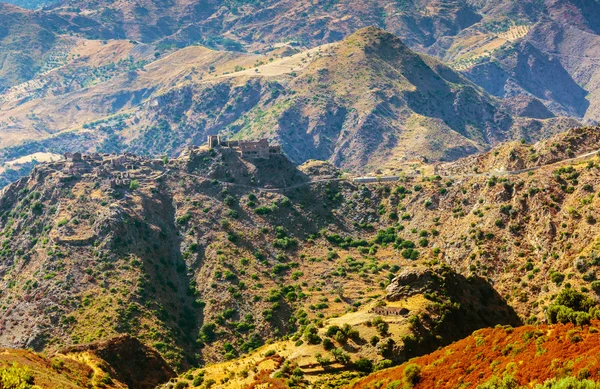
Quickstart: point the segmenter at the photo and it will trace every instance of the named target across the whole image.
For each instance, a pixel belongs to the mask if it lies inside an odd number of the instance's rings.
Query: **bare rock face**
[[[112,377],[125,384],[132,389],[152,389],[176,376],[174,371],[160,355],[157,351],[143,344],[139,340],[128,335],[124,335],[102,342],[72,347],[59,351],[64,354],[76,352],[90,352],[107,363]]]
[[[423,293],[439,286],[439,278],[430,268],[420,267],[409,268],[405,270],[391,281],[390,285],[386,289],[386,301],[396,301],[415,295]]]

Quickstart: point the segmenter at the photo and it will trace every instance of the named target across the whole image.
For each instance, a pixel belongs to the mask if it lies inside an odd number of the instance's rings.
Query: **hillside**
[[[409,364],[378,372],[347,387],[352,389],[386,387],[400,387],[407,384],[416,389],[437,387],[442,388],[454,388],[468,385],[482,389],[495,388],[543,388],[558,388],[570,387],[596,388],[598,379],[598,322],[594,321],[591,325],[579,326],[568,324],[496,328],[476,331],[473,335],[429,355],[413,359]]]
[[[234,360],[206,366],[201,369],[193,369],[181,375],[176,382],[196,386],[204,382],[214,382],[217,387],[226,388],[255,387],[264,383],[294,386],[339,387],[375,369],[382,369],[405,361],[415,356],[424,354],[469,334],[472,329],[500,325],[519,325],[520,321],[514,313],[483,279],[476,277],[467,279],[443,267],[430,268],[417,266],[403,271],[387,286],[385,297],[353,311],[308,325],[289,338],[268,344],[249,354]]]
[[[116,388],[151,389],[173,377],[175,373],[156,352],[127,336],[122,336],[103,343],[89,344],[62,350],[49,356],[23,350],[0,349],[0,387],[28,389],[61,387],[73,389],[84,388]]]
[[[600,161],[596,155],[509,176],[482,174],[445,177],[408,173],[400,182],[361,185],[342,179],[330,164],[312,161],[298,168],[280,154],[265,160],[245,160],[230,149],[199,147],[173,160],[111,155],[90,155],[80,162],[56,162],[37,165],[31,175],[5,188],[0,198],[3,245],[0,264],[0,345],[53,352],[69,345],[108,339],[127,333],[155,348],[179,372],[197,364],[233,359],[281,338],[289,358],[312,323],[318,336],[333,324],[354,323],[359,336],[345,350],[352,362],[364,357],[377,364],[387,358],[398,363],[465,336],[464,331],[501,323],[539,322],[560,291],[568,287],[594,295],[597,290],[597,192]],[[368,346],[376,317],[388,323],[394,352],[387,357],[381,339]],[[304,371],[314,364],[320,346],[307,349],[309,360],[298,362]],[[577,144],[574,131],[561,136],[578,156]],[[588,128],[581,139],[593,139],[600,129]],[[474,314],[466,326],[455,320]]]
[[[229,1],[224,2],[180,0],[173,1],[167,6],[162,2],[147,0],[134,2],[97,0],[93,1],[63,0],[36,11],[16,10],[5,5],[0,11],[8,31],[1,47],[7,62],[2,63],[3,78],[0,88],[18,85],[42,75],[45,58],[65,50],[63,41],[74,36],[86,40],[109,39],[138,42],[156,47],[159,53],[200,44],[213,49],[262,54],[269,58],[277,54],[309,49],[345,39],[360,29],[373,26],[387,30],[396,35],[415,51],[434,56],[461,73],[496,97],[504,98],[513,115],[546,118],[552,116],[567,116],[593,123],[598,120],[597,104],[598,86],[598,29],[596,25],[600,9],[596,3],[567,0],[527,0],[523,2],[495,1],[437,1],[411,0],[407,2],[363,1],[322,1],[312,4],[282,0],[253,2]],[[13,2],[18,5],[36,8],[37,2]]]
[[[485,153],[467,157],[454,162],[438,164],[434,169],[439,173],[446,176],[477,174],[503,174],[509,172],[525,172],[564,161],[580,159],[591,156],[598,151],[599,131],[593,127],[582,127],[572,129],[566,132],[555,135],[547,139],[532,144],[522,141],[515,141],[504,143]]]
[[[329,160],[339,167],[354,170],[367,170],[389,160],[451,160],[486,149],[502,140],[519,138],[538,139],[577,125],[573,119],[552,116],[541,119],[516,116],[500,101],[487,94],[472,83],[433,58],[415,53],[390,33],[367,27],[341,42],[280,58],[209,50],[202,47],[190,47],[155,57],[153,46],[123,41],[100,42],[73,39],[69,63],[35,79],[31,83],[7,90],[0,105],[0,130],[8,135],[0,141],[2,161],[6,163],[39,152],[58,154],[70,150],[177,155],[187,144],[203,144],[207,134],[223,133],[235,138],[269,138],[281,144],[287,156],[297,164],[312,159]],[[94,53],[104,53],[100,61]]]

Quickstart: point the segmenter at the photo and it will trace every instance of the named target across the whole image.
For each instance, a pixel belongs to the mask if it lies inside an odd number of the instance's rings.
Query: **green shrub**
[[[182,381],[178,381],[174,386],[173,388],[176,389],[181,389],[188,388],[189,386],[188,382]]]
[[[204,376],[203,374],[199,374],[195,376],[192,382],[193,386],[196,387],[202,385],[204,382]]]
[[[216,329],[217,325],[214,323],[205,323],[201,328],[199,332],[199,339],[204,342],[210,342],[215,340],[216,338]]]
[[[392,361],[388,359],[384,359],[376,364],[374,367],[374,371],[381,370],[389,368],[393,366],[393,362]]]
[[[364,372],[369,373],[373,371],[373,364],[371,360],[365,358],[361,358],[354,362],[354,365],[356,370]]]
[[[415,364],[408,364],[404,369],[404,380],[407,386],[411,388],[418,383],[420,379],[421,369],[419,365]]]
[[[312,345],[321,343],[321,338],[317,335],[318,331],[316,327],[313,325],[309,325],[305,330],[304,334],[304,338],[308,344],[312,344]]]
[[[351,359],[350,358],[349,354],[345,353],[343,349],[341,348],[337,348],[332,350],[331,351],[331,352],[335,360],[340,363],[345,365],[349,363]]]
[[[564,280],[565,276],[561,273],[554,271],[550,274],[550,277],[551,281],[558,285],[562,283]]]

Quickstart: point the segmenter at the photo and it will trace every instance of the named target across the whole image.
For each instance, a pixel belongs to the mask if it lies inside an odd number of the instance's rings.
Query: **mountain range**
[[[599,0],[315,0],[134,0],[13,0],[0,6],[0,226],[0,389],[77,388],[205,389],[332,388],[376,389],[445,388],[595,388],[600,380],[596,359],[600,310],[598,215],[600,155],[597,99],[600,27]]]
[[[510,2],[496,1],[318,2],[314,4],[287,1],[219,2],[182,0],[165,2],[63,1],[43,5],[13,2],[33,10],[2,5],[4,61],[0,73],[0,125],[4,184],[29,170],[34,162],[48,159],[67,150],[178,154],[188,144],[202,144],[208,134],[220,133],[245,139],[266,136],[282,145],[293,162],[301,163],[311,158],[327,159],[343,169],[367,171],[387,160],[408,161],[424,158],[433,161],[451,160],[486,149],[507,139],[538,140],[586,122],[596,122],[595,102],[598,55],[595,2],[541,1]]]

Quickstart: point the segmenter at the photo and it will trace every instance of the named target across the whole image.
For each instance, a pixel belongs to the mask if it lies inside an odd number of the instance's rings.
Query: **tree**
[[[331,350],[331,352],[335,360],[340,363],[345,365],[349,363],[351,359],[350,358],[349,354],[345,353],[342,348],[338,348]]]

